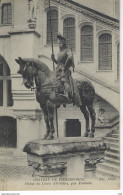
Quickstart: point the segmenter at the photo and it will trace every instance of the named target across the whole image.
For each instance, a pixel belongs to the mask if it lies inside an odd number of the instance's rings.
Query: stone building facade
[[[14,59],[20,57],[40,59],[38,60],[45,62],[52,71],[51,50],[51,43],[49,23],[49,0],[0,0],[0,97],[0,133],[1,137],[0,144],[1,147],[15,147],[19,149],[23,148],[26,142],[32,139],[42,138],[41,136],[45,130],[45,126],[42,113],[38,104],[35,99],[35,92],[26,89],[22,84],[22,77],[17,74],[18,66]],[[73,51],[75,62],[75,73],[73,73],[73,77],[81,80],[84,77],[88,78],[94,86],[97,95],[105,100],[118,111],[119,109],[119,83],[120,71],[119,66],[120,46],[118,10],[119,1],[117,0],[103,1],[103,14],[97,2],[96,11],[93,7],[97,1],[93,0],[94,2],[91,8],[84,0],[73,1],[65,0],[51,0],[51,13],[54,39],[54,52],[56,56],[58,52],[58,46],[56,36],[59,31],[61,33],[66,37],[68,46]],[[78,109],[69,105],[66,109],[61,107],[58,112],[59,120],[60,137],[66,136],[65,120],[75,119],[81,121],[81,132],[84,128],[84,121],[83,117]],[[110,6],[110,13],[107,12],[107,7]]]

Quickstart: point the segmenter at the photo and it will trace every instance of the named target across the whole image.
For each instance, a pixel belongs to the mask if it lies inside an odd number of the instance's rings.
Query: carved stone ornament
[[[90,22],[90,21],[82,17],[78,17],[78,25],[80,25],[82,23],[86,22]]]
[[[35,29],[36,27],[36,20],[35,19],[33,20],[28,20],[28,27],[31,29]]]
[[[40,176],[38,175],[43,176],[48,176],[46,177],[50,176],[53,176],[64,175],[65,171],[67,168],[66,164],[68,163],[66,162],[51,163],[45,164],[40,164],[36,162],[28,161],[28,166],[32,166],[33,168],[33,177],[36,176]]]
[[[82,14],[83,14],[92,20],[93,19],[99,22],[109,26],[113,28],[119,29],[119,23],[118,21],[114,21],[110,19],[104,17],[100,15],[89,10],[84,9],[86,8],[80,7],[79,7],[75,5],[70,2],[63,0],[58,1],[60,0],[51,0],[61,4],[62,5],[64,5],[67,9],[67,7],[74,10],[75,11],[77,11],[81,13]]]
[[[96,165],[99,163],[103,163],[104,161],[104,157],[100,158],[92,159],[86,159],[85,162],[85,170],[92,170],[96,169]]]
[[[120,39],[120,35],[118,31],[116,31],[115,34],[115,41],[119,40]]]
[[[98,32],[104,30],[105,30],[105,28],[99,25],[96,26],[96,31]]]
[[[49,8],[49,0],[44,0],[44,9]],[[50,5],[53,6],[57,6],[56,2],[50,1]]]
[[[38,10],[39,4],[39,0],[28,0],[29,15],[28,24],[29,28],[31,29],[35,29],[36,27],[37,12]]]
[[[60,12],[61,18],[65,15],[69,13],[68,12],[65,8],[61,8]]]
[[[49,5],[49,0],[44,0],[44,8],[46,9]]]
[[[15,117],[17,119],[30,120],[41,120],[42,118],[42,116],[40,115],[35,116],[37,115],[15,115],[14,119]]]

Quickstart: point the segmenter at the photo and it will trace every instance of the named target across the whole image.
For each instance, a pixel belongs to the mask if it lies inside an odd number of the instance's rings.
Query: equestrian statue
[[[77,106],[81,111],[84,115],[86,122],[86,131],[84,135],[86,137],[94,137],[95,127],[95,112],[93,108],[93,103],[95,95],[95,91],[93,86],[90,81],[86,80],[79,81],[72,78],[72,70],[74,71],[75,66],[74,65],[74,60],[72,50],[68,49],[66,43],[66,39],[60,34],[57,35],[60,50],[56,60],[54,54],[51,55],[52,60],[56,65],[55,71],[51,71],[46,64],[38,60],[30,58],[23,58],[19,57],[16,61],[20,66],[18,73],[22,75],[24,84],[26,88],[30,89],[34,89],[34,86],[36,86],[36,98],[39,103],[44,115],[44,119],[46,124],[46,133],[44,139],[50,140],[54,138],[53,134],[54,134],[55,130],[54,125],[54,104],[58,109],[62,104],[65,108],[67,104],[73,104],[73,106]],[[90,129],[89,115],[91,119],[91,127]]]

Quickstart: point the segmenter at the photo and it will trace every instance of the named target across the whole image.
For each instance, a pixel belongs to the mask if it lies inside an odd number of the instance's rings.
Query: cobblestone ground
[[[16,180],[21,179],[21,181],[24,177],[24,179],[28,179],[30,178],[32,174],[31,175],[32,171],[32,167],[18,165],[14,165],[10,163],[11,164],[5,163],[0,163],[0,179],[2,178],[6,178],[10,180]]]
[[[11,182],[15,183],[16,182],[28,181],[32,179],[32,175],[33,169],[27,165],[27,161],[26,157],[22,158],[13,157],[12,154],[13,150],[10,149],[10,154],[8,154],[8,150],[6,153],[6,150],[2,150],[2,155],[0,151],[0,190],[4,190],[5,186],[5,183]],[[4,152],[4,156],[3,154]]]

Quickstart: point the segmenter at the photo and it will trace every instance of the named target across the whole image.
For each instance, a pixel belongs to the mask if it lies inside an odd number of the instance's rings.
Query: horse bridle
[[[42,90],[48,88],[56,88],[57,86],[55,82],[55,86],[54,84],[46,84],[42,86]],[[64,74],[56,78],[56,82],[64,77],[65,76],[66,76],[68,72],[67,70]],[[31,66],[33,68],[34,68],[33,63],[31,64],[26,64],[23,70],[25,71],[23,72],[26,72],[28,67]],[[33,78],[32,73],[28,72],[29,76],[31,79],[29,80],[32,80],[28,82],[33,83],[34,83],[33,80]],[[37,87],[31,86],[31,91],[35,91],[33,90],[37,89]]]
[[[32,84],[33,82],[34,84],[33,80],[33,76],[31,72],[26,69],[30,66],[33,68],[34,68],[33,63],[31,64],[26,64],[23,70],[23,74],[26,73],[27,74],[28,72],[27,79],[28,83],[30,83],[31,89],[32,92],[36,87],[33,87]],[[24,84],[27,82],[23,83]],[[23,77],[25,77],[24,75]],[[28,80],[29,80],[29,81],[28,82]]]

